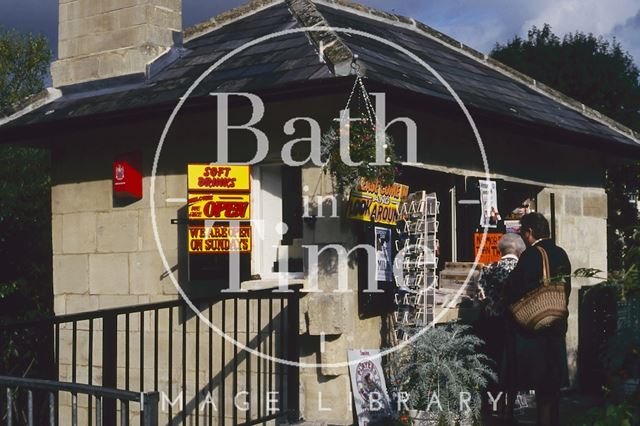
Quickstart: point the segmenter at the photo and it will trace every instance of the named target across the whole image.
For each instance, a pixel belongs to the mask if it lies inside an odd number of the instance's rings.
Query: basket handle
[[[542,258],[543,266],[543,285],[545,286],[550,285],[550,274],[549,261],[548,256],[546,252],[542,247],[536,246],[536,247],[541,254]]]

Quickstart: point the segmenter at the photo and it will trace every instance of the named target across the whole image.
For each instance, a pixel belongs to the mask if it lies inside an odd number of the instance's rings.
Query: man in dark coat
[[[510,409],[511,416],[516,391],[535,390],[539,425],[559,425],[559,412],[560,388],[569,385],[565,337],[567,330],[567,323],[566,319],[555,324],[551,327],[538,332],[532,332],[522,329],[511,316],[508,329],[506,367],[507,387],[510,391]],[[520,257],[517,265],[510,275],[505,290],[505,298],[507,305],[514,303],[543,283],[543,264],[542,255],[536,247],[541,246],[548,255],[551,278],[564,277],[566,300],[568,302],[571,286],[570,280],[571,266],[566,252],[550,239],[549,223],[541,213],[529,213],[521,218],[520,234],[527,247]]]

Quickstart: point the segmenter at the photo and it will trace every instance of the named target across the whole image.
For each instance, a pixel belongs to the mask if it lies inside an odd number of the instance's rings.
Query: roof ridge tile
[[[354,55],[350,48],[346,45],[335,31],[309,31],[307,34],[336,76],[345,76],[351,74],[351,65],[354,59]],[[330,25],[319,11],[311,0],[285,0],[293,14],[303,27],[310,27],[319,26],[330,27]]]

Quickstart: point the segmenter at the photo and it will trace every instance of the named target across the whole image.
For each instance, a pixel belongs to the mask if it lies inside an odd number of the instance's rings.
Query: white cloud
[[[579,30],[583,32],[599,35],[609,34],[615,27],[623,23],[636,14],[640,9],[640,2],[636,0],[546,0],[538,3],[537,12],[529,19],[522,24],[522,31],[524,32],[533,25],[540,25],[547,23],[551,25],[555,33],[562,34]]]
[[[546,23],[550,24],[554,32],[561,36],[570,32],[580,31],[610,38],[615,36],[621,43],[636,59],[636,63],[640,64],[640,0],[464,0],[434,1],[425,2],[406,1],[360,0],[364,3],[389,10],[395,8],[397,12],[410,15],[476,49],[488,53],[497,41],[503,43],[517,35],[525,38],[529,29],[534,25],[541,27]]]

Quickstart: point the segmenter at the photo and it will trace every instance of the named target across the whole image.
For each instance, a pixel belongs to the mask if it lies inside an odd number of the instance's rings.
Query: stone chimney
[[[59,0],[59,33],[58,37],[59,57],[51,66],[53,85],[59,87],[84,82],[145,72],[147,64],[166,52],[172,45],[181,43],[181,0]]]

